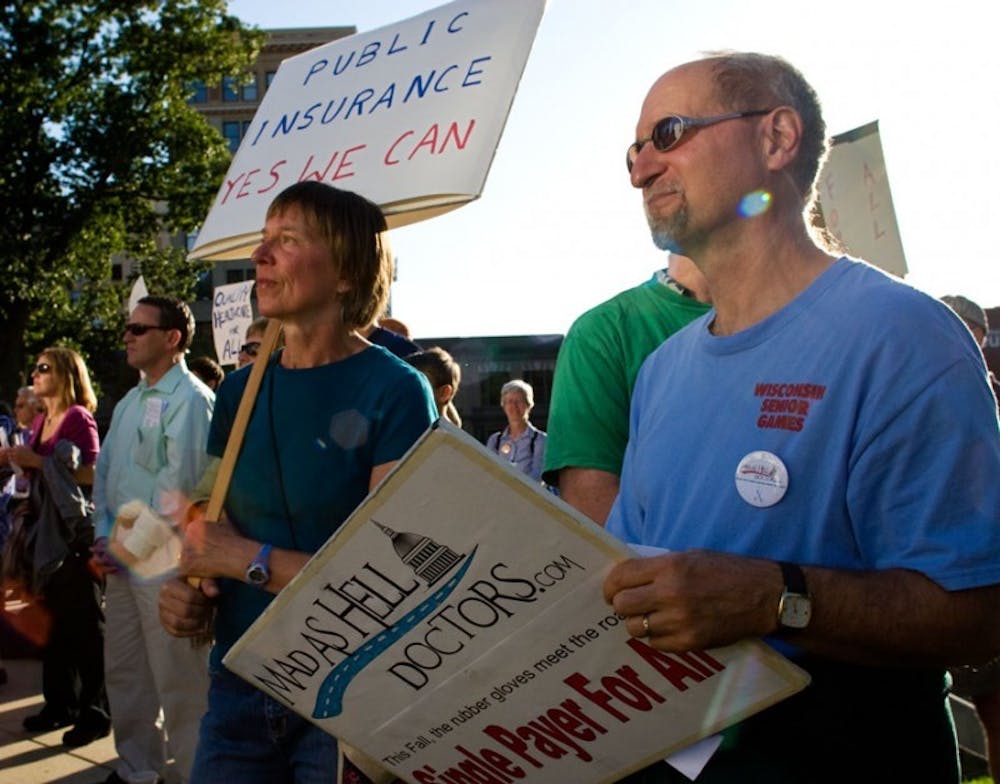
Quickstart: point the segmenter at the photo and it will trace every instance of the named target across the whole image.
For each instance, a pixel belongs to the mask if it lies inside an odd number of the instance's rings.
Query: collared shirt
[[[188,370],[182,359],[151,387],[143,378],[117,405],[97,462],[94,489],[96,532],[98,537],[109,536],[116,514],[122,505],[133,500],[139,500],[166,516],[176,510],[179,500],[176,494],[189,494],[208,465],[206,446],[214,403],[214,394]]]
[[[488,446],[495,451],[503,458],[514,464],[534,480],[541,481],[541,477],[544,460],[546,441],[546,433],[538,429],[529,422],[525,431],[517,438],[511,437],[508,427],[499,433],[495,433],[488,439]]]

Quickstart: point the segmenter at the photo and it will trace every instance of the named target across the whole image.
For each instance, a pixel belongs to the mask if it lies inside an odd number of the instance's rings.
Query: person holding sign
[[[715,308],[651,353],[636,381],[620,493],[606,527],[625,541],[665,548],[669,553],[621,562],[606,577],[605,596],[633,634],[659,650],[677,652],[721,646],[762,636],[812,675],[806,690],[732,727],[698,782],[959,781],[957,747],[946,699],[946,665],[991,659],[1000,649],[1000,484],[1000,432],[981,354],[965,327],[941,303],[860,261],[830,256],[811,239],[805,220],[827,141],[818,98],[799,72],[779,57],[726,52],[680,66],[659,77],[646,97],[626,160],[633,186],[641,190],[655,244],[691,257],[706,276]],[[665,765],[638,773],[633,781],[678,781]]]
[[[199,589],[177,579],[166,585],[160,599],[160,621],[177,637],[203,634],[212,605],[216,608],[208,711],[203,720],[192,782],[332,782],[336,776],[336,739],[223,668],[225,653],[437,417],[429,386],[421,373],[358,334],[384,307],[391,278],[391,255],[385,237],[386,223],[380,208],[362,197],[315,181],[304,181],[288,187],[269,205],[260,245],[254,250],[259,312],[282,322],[285,346],[270,357],[228,492],[222,521],[207,522],[196,515],[186,528],[180,571],[201,578]],[[222,456],[250,368],[229,374],[219,389],[208,445],[209,454]]]

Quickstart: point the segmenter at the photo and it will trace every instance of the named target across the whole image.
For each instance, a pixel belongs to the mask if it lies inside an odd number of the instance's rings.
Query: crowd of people
[[[531,423],[535,390],[520,378],[503,385],[500,402],[507,425],[487,438],[486,448],[626,542],[663,548],[665,554],[622,561],[606,577],[604,595],[631,635],[662,651],[682,652],[762,638],[810,674],[805,690],[731,726],[698,782],[838,782],[851,780],[960,782],[959,757],[948,705],[949,681],[977,676],[968,694],[982,714],[993,762],[997,761],[1000,631],[1000,419],[981,348],[989,325],[981,308],[963,297],[937,301],[818,240],[806,221],[827,142],[819,99],[800,73],[783,59],[744,52],[705,56],[666,72],[650,87],[625,160],[631,184],[640,191],[653,240],[669,259],[650,279],[585,313],[571,326],[557,360],[547,432]],[[185,361],[195,324],[184,302],[148,296],[131,311],[124,335],[127,362],[143,376],[115,408],[109,431],[99,445],[87,369],[77,353],[57,345],[40,352],[16,414],[0,420],[6,439],[0,458],[7,480],[4,575],[48,609],[52,627],[43,662],[44,708],[24,721],[27,732],[71,725],[63,743],[76,747],[113,731],[120,762],[108,781],[335,782],[337,740],[223,668],[223,655],[428,427],[438,418],[462,425],[453,402],[462,378],[458,363],[440,348],[423,349],[383,314],[392,277],[385,218],[376,204],[350,192],[309,180],[286,188],[271,204],[254,258],[259,313],[240,351],[241,368],[225,376],[212,362]],[[234,429],[246,429],[219,520],[207,520],[200,500]],[[173,568],[141,576],[130,565],[152,547],[173,547]],[[635,784],[685,781],[675,768],[661,762],[622,779]],[[261,384],[247,421],[236,414],[253,365]],[[748,193],[767,193],[768,209],[748,217],[739,205]],[[283,343],[263,355],[267,319],[280,319]],[[153,544],[147,520],[166,521],[167,538]]]

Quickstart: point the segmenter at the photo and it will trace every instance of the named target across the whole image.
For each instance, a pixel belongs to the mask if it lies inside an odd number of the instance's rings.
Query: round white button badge
[[[770,507],[778,503],[784,496],[787,491],[789,480],[787,468],[777,455],[766,451],[754,451],[743,457],[737,467],[735,477],[736,488],[742,498],[751,505],[760,508]]]

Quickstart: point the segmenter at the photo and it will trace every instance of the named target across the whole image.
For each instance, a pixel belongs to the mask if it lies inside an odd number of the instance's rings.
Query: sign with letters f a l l
[[[447,212],[480,196],[544,8],[545,0],[459,0],[398,23],[339,40],[284,60],[277,72],[222,183],[190,256],[222,260],[246,257],[258,241],[268,205],[285,187],[310,178],[361,194],[381,206],[392,228]]]
[[[847,252],[899,277],[906,276],[907,266],[893,204],[877,121],[834,136],[831,141],[831,150],[818,181],[819,202],[826,228],[844,247]]]

